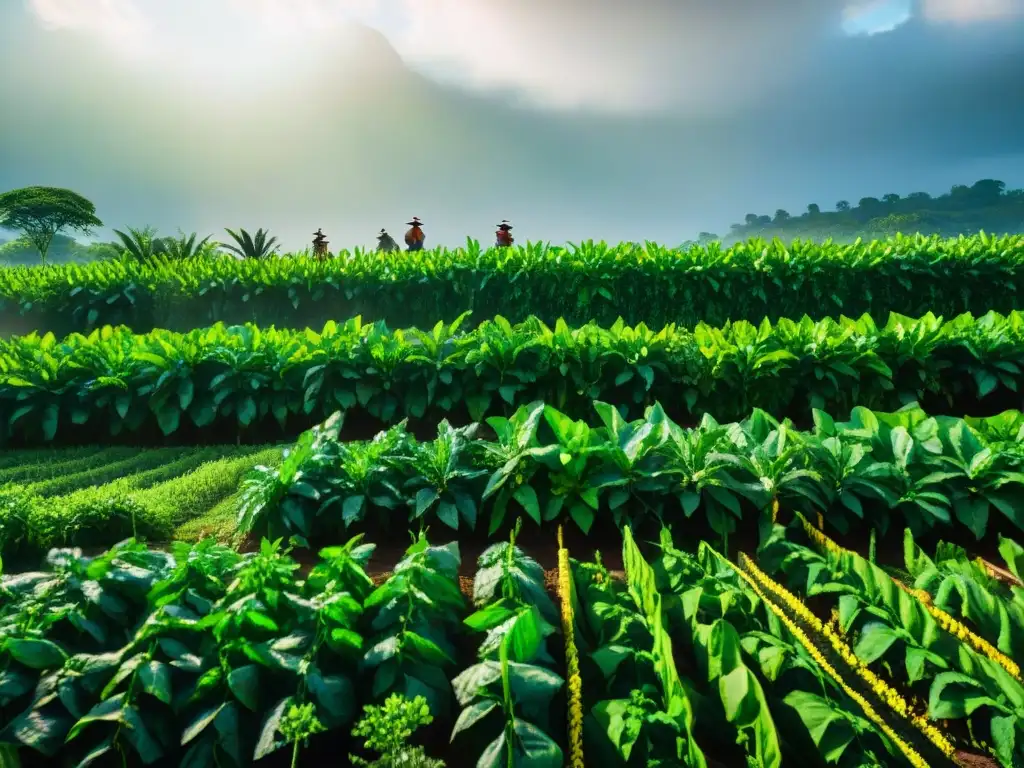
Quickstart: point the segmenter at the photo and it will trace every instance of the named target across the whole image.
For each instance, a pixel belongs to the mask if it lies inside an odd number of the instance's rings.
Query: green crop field
[[[322,262],[302,256],[237,261],[210,257],[0,269],[0,635],[0,767],[339,765],[506,768],[674,767],[1024,767],[1024,313],[1024,237],[950,239],[911,237],[852,245],[750,242],[727,249],[594,244],[387,254],[344,253]]]
[[[464,330],[464,319],[426,329],[394,330],[355,318],[340,325],[332,321],[320,331],[218,325],[181,334],[161,330],[138,336],[122,327],[72,335],[59,342],[51,333],[0,340],[0,444],[22,447],[90,440],[99,429],[112,440],[157,441],[171,435],[208,442],[228,435],[251,442],[283,439],[339,410],[365,428],[425,417],[432,428],[441,418],[464,422],[511,413],[517,406],[541,399],[578,418],[589,412],[593,399],[607,400],[634,418],[656,400],[675,419],[698,421],[705,413],[721,418],[743,418],[753,406],[806,422],[813,407],[837,412],[856,406],[893,410],[916,401],[935,413],[990,415],[1018,406],[1024,375],[1024,314],[962,315],[945,321],[930,314],[916,320],[893,314],[883,326],[870,319],[781,320],[685,328],[589,324],[573,329],[560,320],[550,327],[534,317],[514,326],[500,316]]]
[[[432,327],[439,320],[450,322],[467,310],[489,317],[499,313],[515,323],[532,314],[551,324],[560,318],[575,326],[592,321],[608,326],[621,316],[628,324],[669,325],[724,324],[727,320],[866,314],[882,319],[891,312],[908,315],[1004,312],[1019,308],[1018,298],[1024,291],[1024,235],[996,237],[982,235],[952,239],[916,236],[848,245],[753,240],[724,249],[715,244],[682,250],[648,245],[589,243],[564,248],[538,244],[502,249],[482,249],[475,241],[460,249],[391,254],[358,251],[321,262],[307,256],[276,256],[263,259],[109,260],[83,265],[18,267],[0,270],[0,319],[7,332],[50,331],[58,335],[121,324],[141,333],[156,328],[183,331],[218,322],[319,328],[329,320],[359,315],[398,326]]]

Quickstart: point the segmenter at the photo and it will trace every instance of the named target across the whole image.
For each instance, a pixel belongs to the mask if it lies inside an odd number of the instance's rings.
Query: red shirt
[[[496,241],[503,245],[512,245],[513,239],[510,231],[498,229],[496,233]]]

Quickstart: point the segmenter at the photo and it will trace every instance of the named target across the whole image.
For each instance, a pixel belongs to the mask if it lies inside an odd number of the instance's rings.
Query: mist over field
[[[166,235],[180,229],[223,236],[223,227],[269,228],[287,248],[302,248],[321,226],[335,247],[369,246],[381,226],[398,235],[411,214],[425,219],[428,246],[489,239],[497,220],[511,219],[520,240],[645,240],[678,243],[703,231],[724,234],[747,214],[802,213],[811,202],[830,212],[838,201],[922,191],[937,195],[987,177],[1024,187],[1024,2],[1020,0],[922,0],[916,3],[840,0],[646,2],[642,3],[469,0],[306,0],[302,2],[221,0],[13,0],[0,7],[0,104],[0,190],[35,184],[70,187],[94,201],[107,228],[152,225]]]

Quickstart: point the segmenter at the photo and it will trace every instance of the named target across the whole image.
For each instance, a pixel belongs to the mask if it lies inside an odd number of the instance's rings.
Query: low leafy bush
[[[75,550],[51,551],[48,571],[5,577],[0,588],[0,708],[0,744],[38,752],[50,759],[88,763],[108,756],[149,765],[162,759],[183,765],[245,766],[281,748],[290,747],[294,758],[311,735],[351,725],[358,709],[356,681],[364,644],[357,628],[363,609],[337,578],[312,587],[296,576],[297,566],[278,545],[265,541],[259,552],[243,556],[208,542],[162,554],[128,541],[97,558],[84,558]],[[336,570],[328,555],[320,564],[327,571]]]
[[[396,693],[407,698],[421,697],[435,718],[450,723],[452,706],[450,672],[457,662],[455,641],[460,631],[465,612],[465,599],[461,593],[458,580],[458,571],[461,560],[457,541],[444,546],[431,546],[422,532],[413,542],[388,579],[364,600],[364,610],[370,617],[373,632],[362,666],[372,679],[371,697],[376,701]]]
[[[478,662],[461,673],[452,683],[458,703],[463,708],[452,732],[452,740],[471,736],[486,745],[477,765],[483,767],[529,765],[538,768],[563,768],[563,751],[549,734],[553,699],[563,688],[564,680],[551,669],[554,661],[546,647],[546,638],[557,631],[553,623],[558,620],[558,612],[544,588],[542,568],[516,546],[514,531],[509,541],[492,545],[480,557],[474,583],[474,603],[478,610],[465,621],[472,631],[487,633],[478,648]]]
[[[727,538],[743,520],[776,514],[779,506],[823,517],[829,527],[841,532],[864,525],[885,533],[896,518],[918,533],[956,524],[983,538],[994,513],[1024,531],[1024,443],[1020,438],[1024,415],[1012,411],[987,419],[932,418],[913,405],[892,414],[854,407],[848,422],[838,422],[823,411],[814,411],[814,429],[804,432],[757,409],[742,421],[724,425],[707,416],[692,429],[673,423],[656,403],[637,421],[627,422],[612,405],[595,403],[600,427],[574,420],[550,406],[532,402],[507,418],[490,418],[496,441],[474,439],[474,426],[455,429],[442,421],[436,441],[418,444],[399,424],[366,444],[340,442],[340,414],[301,436],[277,466],[261,466],[245,479],[238,528],[244,533],[293,537],[302,546],[352,529],[406,527],[435,518],[453,530],[485,522],[490,533],[500,530],[511,509],[539,525],[571,520],[586,533],[600,516],[618,526],[688,519],[698,514],[716,535]]]

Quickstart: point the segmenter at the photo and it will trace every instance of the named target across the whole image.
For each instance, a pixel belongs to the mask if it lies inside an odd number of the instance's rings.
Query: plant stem
[[[509,638],[507,634],[500,646],[500,658],[503,692],[503,701],[506,719],[505,732],[507,759],[506,768],[515,768],[515,751],[514,744],[515,732],[514,723],[515,719],[510,687],[508,660],[508,652]]]

